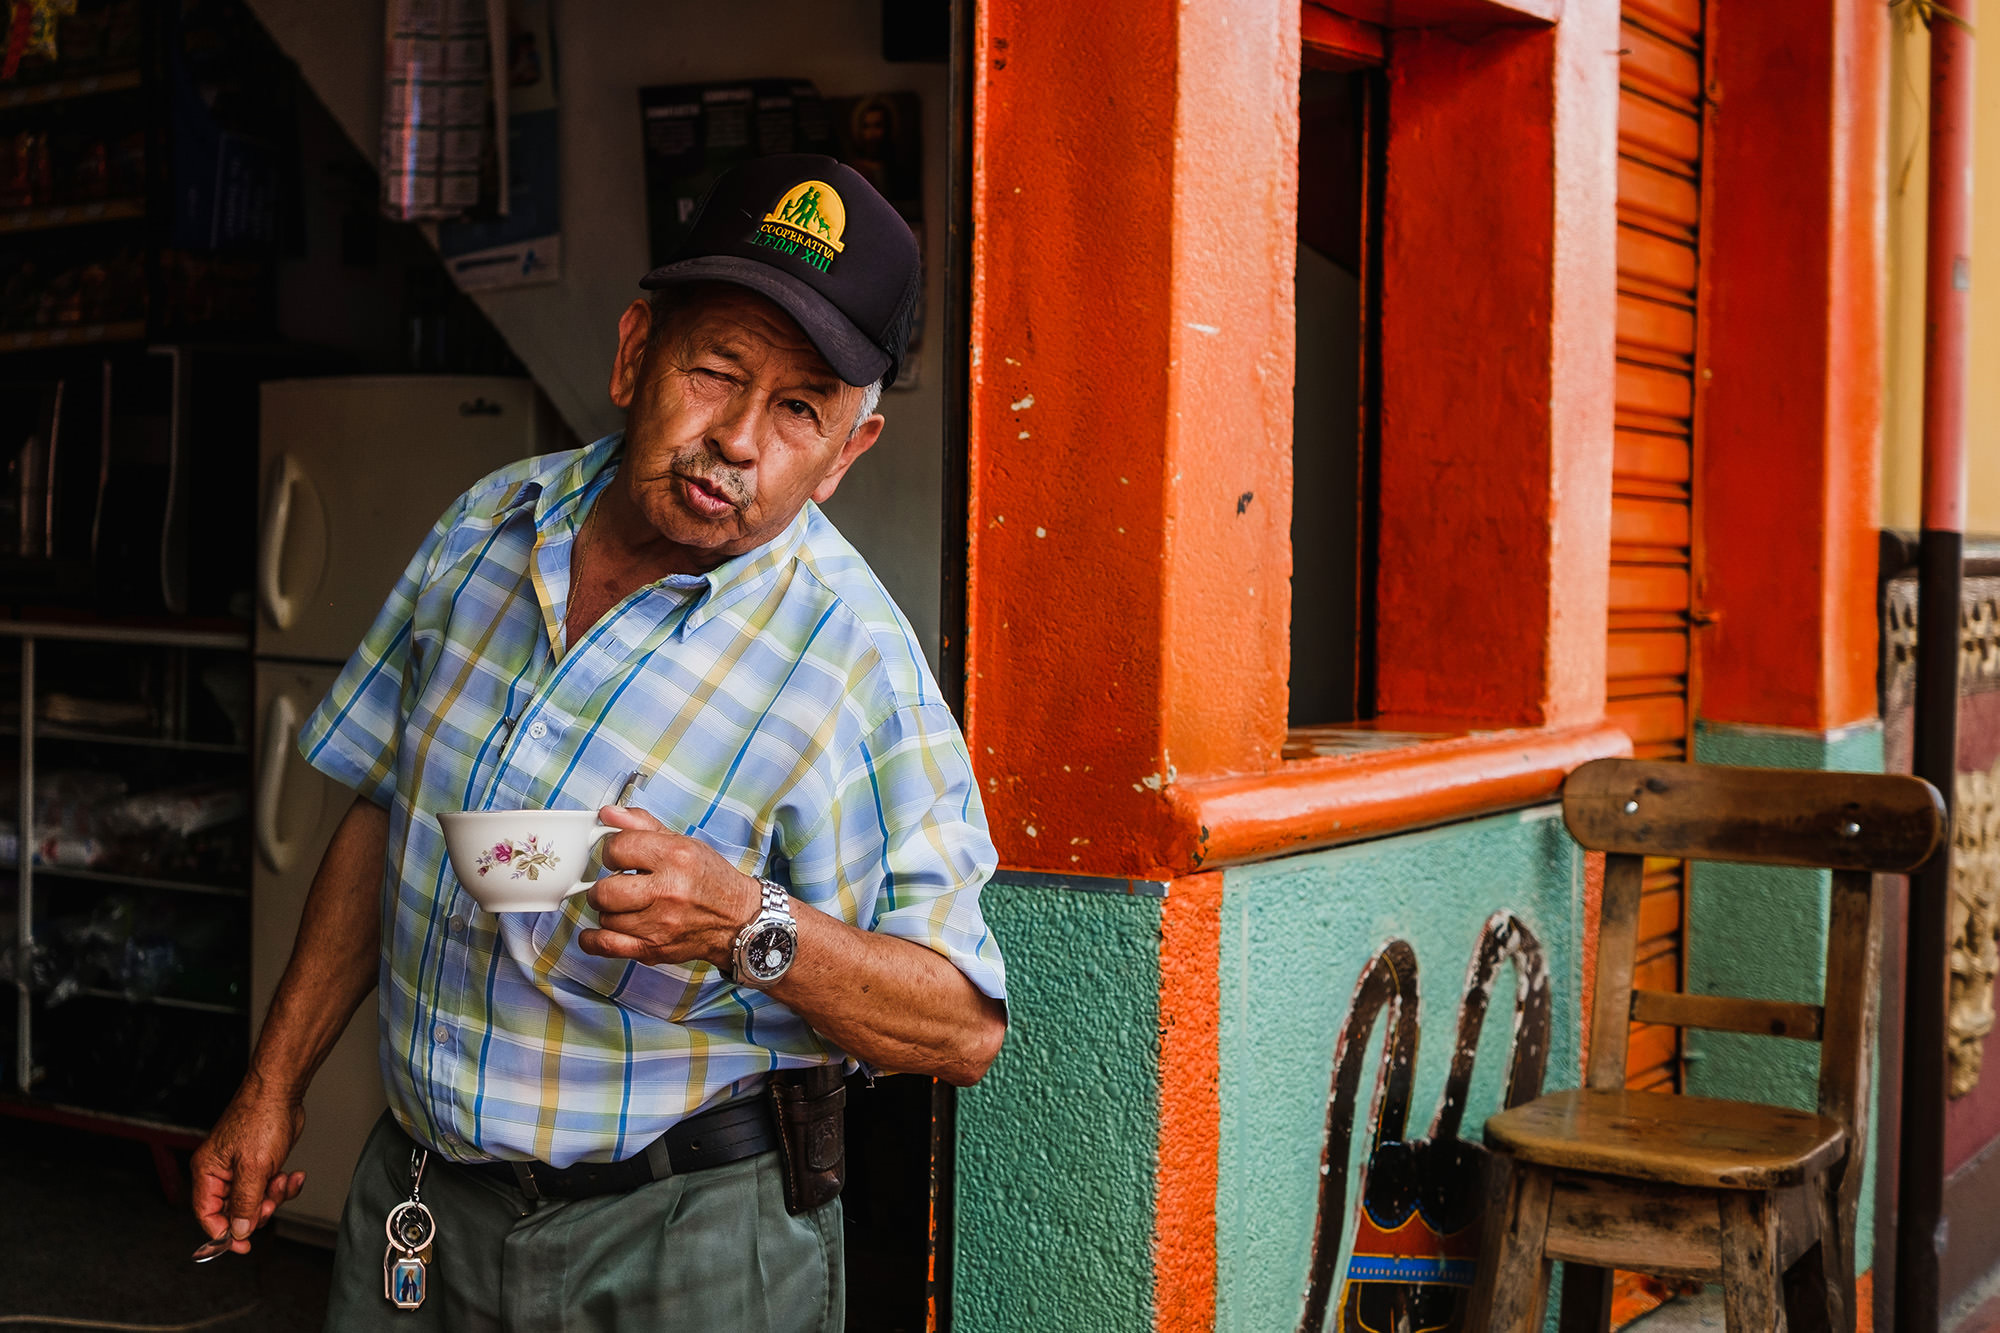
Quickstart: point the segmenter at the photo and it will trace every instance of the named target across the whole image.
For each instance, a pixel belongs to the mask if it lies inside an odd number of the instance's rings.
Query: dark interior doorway
[[[948,1329],[952,1326],[953,1196],[956,1089],[934,1079],[903,1075],[850,1083],[847,1208],[849,1327],[859,1333]],[[948,7],[949,126],[944,246],[926,258],[944,285],[944,319],[938,344],[943,396],[943,486],[940,546],[938,680],[945,697],[963,723],[967,587],[968,425],[972,223],[971,184],[975,0],[884,0],[885,52],[897,41],[889,29],[901,21],[936,35],[936,10]]]
[[[1370,211],[1378,206],[1386,82],[1377,70],[1306,67],[1300,82],[1298,237],[1295,274],[1296,372],[1294,395],[1291,617],[1288,723],[1296,729],[1368,718],[1373,715],[1374,487],[1374,306],[1379,300],[1378,229]]]

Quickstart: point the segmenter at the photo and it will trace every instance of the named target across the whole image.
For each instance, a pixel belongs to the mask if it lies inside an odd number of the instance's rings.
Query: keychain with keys
[[[384,1295],[397,1309],[412,1310],[421,1307],[427,1292],[427,1266],[431,1259],[436,1226],[432,1213],[421,1199],[421,1182],[429,1155],[423,1148],[415,1148],[412,1152],[410,1168],[411,1186],[410,1198],[391,1210],[385,1225],[389,1245],[384,1260]]]

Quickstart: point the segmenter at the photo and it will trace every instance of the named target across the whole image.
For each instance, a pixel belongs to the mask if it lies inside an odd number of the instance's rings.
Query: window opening
[[[1379,168],[1384,82],[1377,70],[1306,68],[1301,76],[1296,307],[1296,370],[1294,395],[1291,623],[1288,725],[1297,728],[1365,718],[1373,713],[1374,474],[1375,360],[1371,308],[1380,286],[1371,204],[1379,199]]]

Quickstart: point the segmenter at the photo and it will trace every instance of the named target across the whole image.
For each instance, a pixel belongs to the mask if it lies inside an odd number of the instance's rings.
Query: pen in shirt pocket
[[[615,799],[608,803],[621,808],[630,808],[630,800],[641,785],[645,770],[635,769],[629,774],[620,788]],[[612,871],[605,866],[606,873],[622,873]]]

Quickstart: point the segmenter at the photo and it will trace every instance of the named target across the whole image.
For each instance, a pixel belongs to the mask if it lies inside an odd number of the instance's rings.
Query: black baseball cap
[[[864,387],[885,379],[892,384],[906,350],[920,286],[920,260],[917,239],[897,211],[856,171],[824,155],[788,154],[757,158],[730,169],[715,182],[695,213],[686,238],[667,263],[649,273],[639,284],[647,290],[685,282],[716,281],[743,286],[775,302],[797,322],[829,365],[847,384]]]

